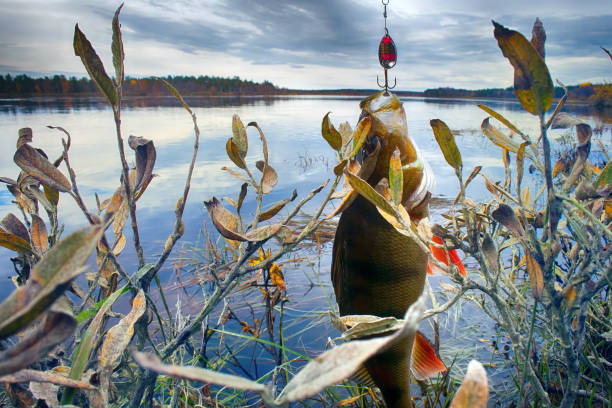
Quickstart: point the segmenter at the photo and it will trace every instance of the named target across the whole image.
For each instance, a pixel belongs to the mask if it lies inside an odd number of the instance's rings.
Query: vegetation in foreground
[[[503,400],[519,406],[609,406],[611,397],[610,356],[610,243],[612,239],[612,168],[608,162],[600,169],[589,163],[592,131],[588,124],[560,112],[567,98],[563,97],[549,117],[554,89],[544,58],[544,31],[537,19],[531,43],[520,34],[495,23],[495,36],[501,49],[515,69],[515,91],[523,108],[540,119],[540,134],[529,136],[488,106],[480,107],[507,129],[502,131],[486,119],[481,126],[485,135],[502,148],[506,174],[504,182],[484,181],[493,196],[489,203],[475,203],[466,196],[466,186],[475,180],[481,169],[477,166],[464,181],[461,154],[447,125],[436,118],[430,124],[448,164],[455,169],[461,191],[444,225],[417,228],[393,198],[401,196],[402,170],[392,165],[386,186],[374,189],[352,172],[348,163],[365,139],[358,128],[343,142],[344,124],[339,133],[325,116],[321,131],[339,158],[330,188],[327,181],[294,204],[297,194],[266,207],[263,200],[276,184],[279,177],[268,161],[268,146],[263,132],[254,121],[246,126],[234,115],[231,137],[227,142],[227,154],[239,170],[225,169],[243,182],[236,198],[222,198],[234,211],[229,211],[215,196],[205,202],[212,222],[225,241],[222,253],[208,246],[212,261],[205,266],[211,279],[203,288],[204,302],[191,319],[170,310],[160,286],[161,303],[152,301],[152,286],[184,230],[182,219],[199,145],[197,118],[173,86],[160,79],[186,110],[194,123],[194,149],[184,189],[176,203],[174,227],[154,263],[146,263],[138,230],[136,203],[152,180],[156,151],[152,140],[129,137],[136,167],[130,169],[121,132],[121,103],[124,78],[119,8],[113,20],[113,65],[116,77],[111,80],[86,36],[76,26],[74,45],[90,76],[113,110],[123,182],[108,200],[99,200],[96,211],[85,207],[69,158],[70,134],[63,128],[63,155],[53,161],[34,146],[31,129],[20,130],[14,161],[22,170],[17,179],[1,177],[13,195],[20,217],[10,214],[1,221],[0,244],[15,251],[16,289],[0,306],[0,381],[4,386],[2,398],[13,405],[168,406],[214,405],[221,400],[230,405],[283,405],[313,401],[359,406],[379,399],[376,394],[355,385],[346,399],[329,386],[348,378],[366,358],[415,331],[420,320],[445,312],[461,299],[470,299],[492,318],[511,342],[514,361],[509,367],[515,386]],[[425,310],[424,297],[408,310],[403,321],[369,317],[365,325],[357,322],[338,341],[396,330],[382,337],[340,344],[317,357],[294,354],[283,346],[282,320],[286,287],[279,260],[327,225],[322,213],[336,193],[343,176],[354,190],[372,202],[398,231],[411,237],[427,251],[433,246],[450,258],[430,260],[452,279],[451,297],[441,304],[432,293],[433,309]],[[270,346],[276,358],[274,369],[254,380],[217,371],[223,361],[206,359],[206,343],[225,334],[223,317],[232,313],[223,300],[247,284],[261,293],[266,313],[260,321],[244,322],[242,336]],[[424,406],[486,406],[486,376],[481,365],[474,363],[457,395],[451,371],[437,381],[424,383]],[[574,161],[567,167],[562,161],[553,165],[547,131],[552,127],[572,128],[576,136]],[[89,225],[63,238],[58,209],[59,194],[75,199]],[[139,269],[127,272],[116,259],[126,244],[124,228],[131,228]],[[521,185],[526,164],[531,163],[544,178],[544,187],[534,195]],[[252,170],[246,160],[249,147],[247,128],[258,133],[264,158]],[[449,256],[456,248],[479,265],[463,277]],[[98,270],[88,276],[88,288],[82,289],[73,279],[83,272],[83,264],[95,250]],[[325,190],[325,196],[313,215],[304,220],[297,217],[303,205]],[[249,191],[255,192],[256,211],[253,219],[245,220],[240,210]],[[133,304],[127,315],[112,311],[113,303],[129,294]],[[291,369],[300,359],[309,361],[296,374]],[[275,340],[274,321],[278,315],[281,336]],[[224,308],[216,324],[212,318],[217,306]],[[294,206],[283,219],[279,212],[287,206]],[[201,387],[202,383],[220,384],[223,388]],[[432,233],[442,238],[441,243],[432,242]],[[238,391],[228,397],[227,386]],[[64,164],[68,178],[58,169]]]

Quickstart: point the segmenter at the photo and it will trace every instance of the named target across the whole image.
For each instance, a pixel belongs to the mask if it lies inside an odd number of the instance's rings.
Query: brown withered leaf
[[[164,375],[196,381],[216,384],[240,390],[251,390],[263,393],[266,389],[265,385],[242,377],[226,374],[211,370],[188,366],[184,366],[164,365],[156,355],[133,351],[134,360],[142,367]]]
[[[115,256],[119,256],[125,247],[126,243],[126,238],[124,234],[121,234],[117,240],[116,238],[116,242],[113,247],[112,251]]]
[[[153,141],[140,137],[130,135],[128,141],[129,146],[135,151],[136,159],[136,180],[135,185],[132,186],[133,191],[138,191],[146,184],[148,184],[153,176],[153,170],[156,159],[156,150]]]
[[[46,251],[48,246],[48,235],[46,226],[43,220],[36,214],[31,215],[32,220],[31,227],[31,236],[32,242],[34,246],[38,251],[42,253]]]
[[[215,227],[223,237],[235,241],[246,241],[247,239],[243,235],[236,231],[238,227],[238,222],[236,216],[223,207],[222,203],[215,197],[208,201],[204,201],[204,203],[211,219]]]
[[[59,401],[57,396],[59,391],[59,386],[52,383],[34,382],[29,382],[29,390],[32,394],[34,398],[38,400],[42,400],[48,407],[53,408],[57,408],[59,405]]]
[[[107,332],[106,336],[101,348],[98,359],[99,367],[100,371],[109,370],[109,376],[115,364],[131,341],[134,331],[134,325],[146,310],[146,299],[141,288],[132,303],[132,308],[129,313]]]
[[[460,387],[457,391],[450,405],[450,408],[486,408],[488,404],[488,384],[486,372],[482,364],[475,360],[471,360],[468,366],[467,372]]]
[[[17,236],[27,242],[29,241],[29,234],[27,229],[25,225],[13,214],[9,213],[0,221],[0,225],[8,232],[12,234]]]
[[[129,217],[129,205],[127,199],[122,199],[119,206],[114,214],[113,222],[113,226],[112,230],[114,234],[118,235],[121,234],[126,224]],[[113,203],[111,201],[111,206]]]
[[[501,203],[496,210],[493,211],[491,215],[497,221],[506,227],[515,237],[519,238],[524,235],[524,230],[517,217],[513,209],[509,206],[505,204]]]
[[[294,200],[297,196],[297,190],[294,190],[292,196],[276,203],[266,210],[262,212],[259,218],[259,221],[265,221],[275,216],[278,212],[284,208],[286,204]]]
[[[335,166],[334,167],[333,171],[336,176],[340,176],[343,172],[348,163],[348,161],[347,159],[343,159]]]
[[[239,116],[235,113],[232,118],[232,130],[233,136],[232,138],[237,148],[238,153],[240,158],[244,159],[246,157],[248,150],[248,140],[245,127]]]
[[[563,112],[555,116],[551,124],[551,129],[567,129],[582,123],[584,122],[567,113]]]
[[[282,403],[288,403],[302,400],[316,394],[331,385],[350,377],[368,358],[404,340],[409,336],[414,336],[423,313],[426,300],[426,296],[421,296],[407,311],[404,317],[404,325],[392,335],[365,340],[348,342],[327,351],[312,360],[289,381],[277,402]]]
[[[18,252],[27,253],[31,252],[31,247],[29,242],[16,235],[10,233],[0,228],[0,245],[8,249]]]
[[[263,194],[269,193],[276,185],[278,181],[278,176],[276,171],[269,165],[265,165],[265,162],[261,161],[256,161],[256,167],[262,172],[261,185]]]
[[[579,148],[580,147],[584,146],[588,143],[590,143],[592,132],[591,126],[585,123],[580,123],[576,125],[576,134]]]
[[[247,182],[248,182],[248,179],[243,175],[239,172],[224,166],[220,168],[222,169],[221,170],[227,171],[230,175],[242,181]]]
[[[568,308],[572,307],[575,301],[577,292],[576,287],[572,285],[568,285],[563,292],[563,296],[564,296],[568,304]]]
[[[234,138],[229,138],[226,143],[226,152],[228,156],[234,164],[240,168],[245,169],[246,165],[243,158],[239,155],[238,147],[233,139]]]
[[[17,185],[8,185],[7,188],[14,196],[18,206],[26,213],[32,214],[33,213],[37,213],[38,209],[37,202],[35,201],[20,190]]]
[[[489,234],[485,233],[482,243],[482,251],[484,255],[487,262],[492,269],[495,274],[499,273],[498,252],[494,242]]]
[[[67,192],[71,190],[71,185],[68,179],[51,163],[45,158],[35,149],[27,144],[23,144],[16,152],[13,158],[15,163],[25,172],[40,182],[62,192]]]
[[[527,252],[526,257],[527,270],[529,275],[532,293],[535,299],[540,300],[542,299],[543,287],[544,287],[543,276],[542,271],[538,262]]]
[[[539,115],[547,111],[552,103],[554,88],[548,69],[543,59],[529,41],[521,34],[513,30],[507,29],[493,20],[494,30],[494,35],[503,54],[510,62],[514,68],[514,88],[518,99],[525,110],[534,115]]]
[[[33,268],[27,282],[12,293],[0,304],[0,339],[11,335],[22,329],[42,313],[69,287],[71,280],[83,271],[82,265],[84,264],[99,240],[103,231],[101,226],[97,225],[83,228],[74,232],[51,248]]]
[[[9,185],[16,185],[17,183],[18,182],[8,177],[0,176],[0,182],[2,182]]]
[[[248,232],[245,237],[246,240],[253,242],[261,241],[265,240],[269,238],[273,235],[278,233],[284,228],[289,228],[279,224],[271,224],[273,225],[268,225],[260,227]]]
[[[33,132],[31,128],[22,128],[18,130],[18,139],[16,144],[16,148],[18,149],[25,144],[31,143],[33,140]]]
[[[545,48],[546,34],[542,23],[540,19],[536,17],[532,30],[532,36],[531,43],[538,53],[543,61],[545,58]]]
[[[29,369],[25,369],[0,377],[0,382],[17,383],[24,382],[50,383],[65,386],[84,389],[93,389],[96,387],[89,383],[81,380],[76,380],[65,377],[65,376],[54,371],[40,371]]]
[[[67,338],[71,336],[77,325],[76,320],[72,314],[69,302],[66,298],[61,298],[56,301],[41,319],[40,323],[31,330],[16,344],[10,348],[0,351],[0,376],[13,373],[22,369],[38,361],[56,346]],[[8,325],[3,325],[5,329]]]

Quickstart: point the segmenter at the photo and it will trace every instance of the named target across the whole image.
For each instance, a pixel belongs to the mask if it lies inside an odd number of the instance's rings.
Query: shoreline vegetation
[[[174,86],[184,97],[237,96],[274,96],[297,95],[321,95],[366,96],[376,92],[376,89],[325,89],[311,90],[280,88],[268,81],[258,82],[240,79],[236,76],[229,78],[210,76],[167,76],[163,78]],[[92,80],[85,78],[67,77],[63,75],[57,75],[34,78],[24,74],[14,76],[7,74],[0,77],[0,98],[44,97],[55,96],[76,97],[99,96],[99,92]],[[515,90],[512,86],[505,88],[493,88],[473,90],[443,87],[418,91],[399,91],[393,92],[401,97],[448,98],[477,99],[481,98],[506,99],[516,99]],[[573,102],[586,103],[599,109],[612,108],[612,83],[593,84],[588,82],[577,85],[568,86],[568,101]],[[152,97],[171,96],[170,92],[153,77],[134,78],[127,76],[122,94],[126,97]],[[554,98],[561,98],[564,94],[563,87],[554,87]]]

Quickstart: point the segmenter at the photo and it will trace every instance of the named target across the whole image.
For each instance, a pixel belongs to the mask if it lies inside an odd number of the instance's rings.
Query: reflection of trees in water
[[[75,98],[67,97],[56,98],[52,97],[34,97],[32,98],[10,99],[0,100],[0,112],[12,114],[21,113],[33,113],[39,111],[69,112],[74,109],[85,110],[108,110],[107,101],[101,97],[79,97]],[[191,107],[227,107],[249,105],[253,106],[258,105],[270,106],[280,99],[287,99],[282,97],[272,96],[208,96],[204,97],[184,97]],[[154,96],[152,97],[125,97],[122,105],[127,108],[160,107],[179,107],[174,96]]]

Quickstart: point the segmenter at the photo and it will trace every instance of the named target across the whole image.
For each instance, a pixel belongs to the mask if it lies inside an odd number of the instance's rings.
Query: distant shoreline
[[[379,89],[321,89],[309,90],[281,88],[267,81],[261,83],[242,79],[238,77],[229,78],[199,75],[201,76],[168,76],[163,78],[173,85],[184,97],[203,98],[232,97],[268,97],[291,96],[367,96],[379,91]],[[87,98],[100,96],[95,84],[87,78],[66,77],[62,75],[55,75],[51,77],[33,78],[23,74],[12,76],[8,74],[0,77],[0,99],[15,99],[44,97],[67,98]],[[394,91],[399,97],[410,97],[465,100],[489,99],[516,101],[513,87],[471,90],[446,87],[441,87],[422,91]],[[592,105],[600,109],[609,109],[612,105],[612,84],[597,84],[586,83],[567,87],[568,101]],[[135,78],[127,77],[123,82],[122,88],[123,96],[127,98],[143,97],[152,99],[171,95],[168,89],[158,80],[152,77]],[[561,98],[565,92],[562,87],[555,87],[554,98]]]

